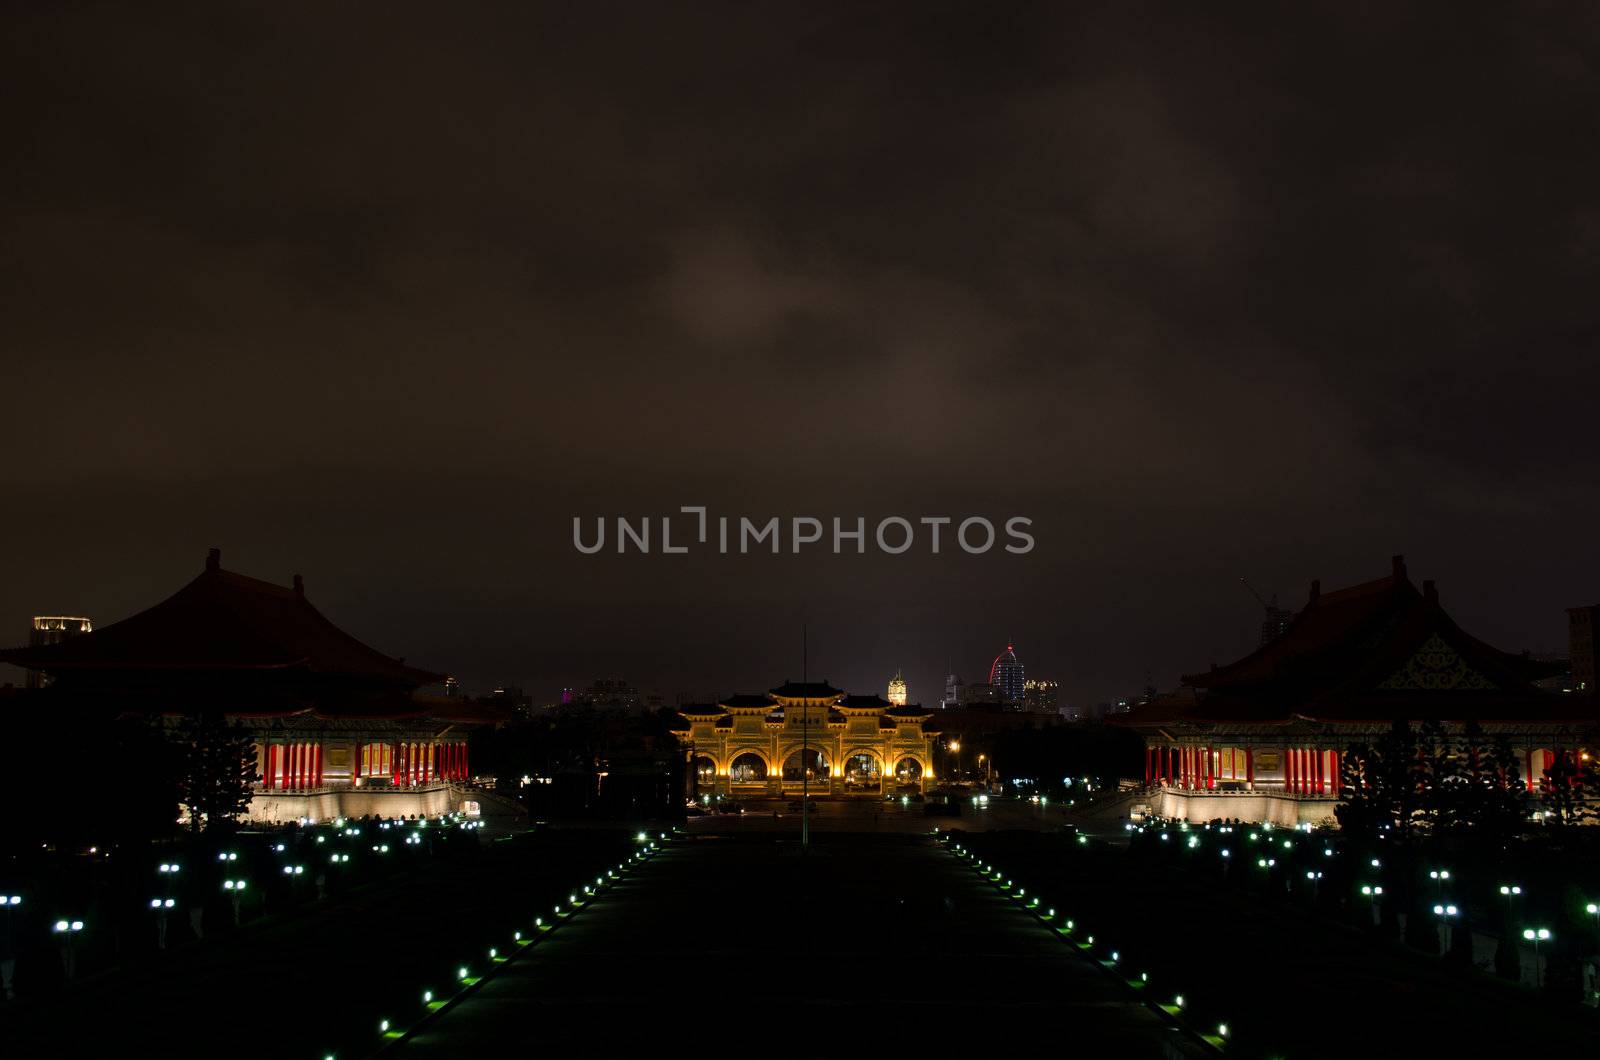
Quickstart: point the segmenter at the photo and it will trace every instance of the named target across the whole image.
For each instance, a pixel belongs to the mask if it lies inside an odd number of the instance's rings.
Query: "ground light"
[[[1209,1033],[1189,1023],[1184,1013],[1185,997],[1178,993],[1170,1004],[1158,1004],[1145,1000],[1146,1004],[1182,1026],[1201,1041],[1215,1049],[1222,1049],[1232,1032],[1226,1023],[1217,1024],[1214,1033]],[[999,882],[1007,878],[997,870],[992,873],[990,864],[975,858],[968,864],[1002,890],[1008,889]],[[1032,901],[1023,905],[1042,921],[1054,919],[1057,911],[1053,907],[1044,912],[1038,909],[1040,902],[1037,895]],[[1149,972],[1140,972],[1138,980],[1126,979],[1118,975],[1118,979],[1131,989],[1140,990],[1149,984]],[[1108,959],[1096,961],[1108,973],[1116,975],[1114,968],[1120,961],[1120,950],[1111,950]],[[1073,932],[1076,923],[1067,918],[1055,931],[1065,938]],[[962,858],[970,855],[956,844],[952,850],[951,838],[947,835],[940,838],[947,848]],[[1088,935],[1077,947],[1086,954],[1094,949],[1095,935]],[[1024,890],[1010,896],[1022,905]],[[1270,865],[1276,862],[1269,859],[1261,859]]]
[[[431,989],[422,991],[424,1013],[408,1027],[394,1026],[388,1018],[381,1021],[380,1027],[383,1037],[392,1040],[402,1040],[412,1033],[424,1022],[432,1018],[466,995],[499,970],[496,965],[505,964],[521,952],[521,948],[530,945],[533,940],[524,941],[520,931],[514,931],[513,938],[519,945],[519,949],[513,950],[511,957],[501,957],[496,947],[488,950],[490,965],[484,973],[474,976],[466,964],[457,969],[457,989],[449,998],[437,999]],[[560,903],[554,905],[558,917],[572,917],[587,903],[577,903],[574,895],[572,911],[562,915]],[[544,931],[550,930],[556,925],[546,925],[542,917],[534,917],[534,928]],[[627,863],[619,864],[612,874],[625,871],[636,858],[630,857]],[[666,833],[661,833],[661,840],[667,840]],[[72,922],[80,928],[82,922]],[[650,842],[649,846],[652,850],[656,845]],[[603,882],[603,878],[597,877],[597,882]],[[644,833],[640,833],[641,838],[647,838]]]

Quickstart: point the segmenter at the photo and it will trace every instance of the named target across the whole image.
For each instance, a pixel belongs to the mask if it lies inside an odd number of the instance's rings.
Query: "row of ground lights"
[[[1444,891],[1456,878],[1449,869],[1432,869],[1428,873],[1438,900],[1432,906],[1432,913],[1447,927],[1452,926],[1460,912],[1460,907],[1444,898]],[[1553,932],[1546,926],[1531,926],[1521,929],[1521,938],[1534,946],[1536,985],[1542,981],[1540,945],[1554,940]],[[1269,822],[1256,830],[1247,830],[1244,841],[1254,844],[1262,841],[1269,850],[1279,844],[1286,852],[1296,849],[1293,841],[1272,836],[1273,826]],[[1375,919],[1385,894],[1383,886],[1376,882],[1359,884],[1359,892],[1369,903]],[[1497,891],[1507,902],[1508,924],[1515,919],[1515,903],[1523,894],[1522,886],[1513,884],[1501,884]],[[1188,849],[1197,850],[1202,846],[1201,837],[1184,822],[1178,822],[1178,828]],[[1127,824],[1127,831],[1143,833],[1153,827],[1159,829],[1159,838],[1166,842],[1170,839],[1166,821],[1151,826]],[[1256,867],[1270,872],[1278,862],[1264,851],[1256,859]],[[1600,903],[1587,903],[1585,913],[1595,920],[1596,929],[1600,932]],[[1314,890],[1320,887],[1322,872],[1308,869],[1304,875]],[[1226,862],[1234,852],[1226,839],[1218,854]],[[1381,873],[1383,862],[1374,856],[1366,865],[1375,873]],[[1224,824],[1216,829],[1219,835],[1230,835],[1238,829]],[[1324,843],[1323,854],[1330,859],[1339,855],[1334,848]],[[1301,825],[1295,831],[1311,832],[1311,825]],[[1208,822],[1202,830],[1208,833],[1214,829]],[[1087,837],[1079,836],[1079,843],[1087,842]]]
[[[181,861],[160,862],[156,871],[161,878],[158,882],[162,891],[175,890],[176,879],[183,870]],[[148,907],[156,912],[159,920],[164,921],[179,905],[178,900],[168,893],[150,898]],[[69,944],[75,935],[87,929],[82,919],[61,919],[52,924],[53,933],[67,937]],[[462,830],[482,829],[483,822],[464,820],[459,813],[437,818],[436,827],[455,827]],[[250,880],[231,876],[222,881],[222,887],[236,903],[249,888]],[[412,827],[425,830],[430,824],[426,818],[413,822],[397,819],[382,822],[377,826],[382,829]],[[9,910],[23,904],[23,895],[0,895],[0,907]],[[282,866],[283,875],[296,877],[304,875],[306,865],[290,863]],[[361,835],[361,828],[346,828],[342,819],[335,823],[339,834],[349,837]],[[335,852],[328,857],[329,864],[343,864],[350,862],[350,854]],[[218,852],[217,861],[225,863],[238,862],[237,851]],[[372,846],[373,853],[386,854],[390,850],[388,844],[376,844]],[[414,834],[404,839],[407,844],[420,845],[422,839]],[[273,852],[286,853],[286,845],[280,842],[272,845]],[[326,840],[326,836],[316,835],[315,842],[322,845]]]
[[[426,988],[420,991],[421,1012],[406,1021],[384,1018],[379,1020],[380,1050],[413,1034],[432,1017],[456,1002],[500,970],[500,966],[513,959],[561,922],[574,916],[604,889],[619,880],[628,872],[659,852],[668,838],[667,832],[658,832],[653,839],[647,832],[640,831],[635,838],[639,851],[570,893],[567,903],[555,903],[550,918],[540,915],[532,917],[532,931],[515,930],[511,931],[509,948],[503,951],[494,945],[487,949],[485,964],[480,972],[465,964],[459,966],[445,989]],[[334,1053],[326,1053],[323,1060],[337,1060]]]
[[[959,857],[967,859],[972,868],[992,884],[1068,942],[1074,945],[1141,995],[1148,985],[1150,973],[1141,971],[1136,978],[1127,978],[1120,966],[1120,952],[1112,948],[1104,959],[1093,955],[1096,942],[1094,934],[1085,935],[1082,942],[1073,939],[1078,927],[1075,920],[1061,916],[1056,908],[1047,906],[1037,894],[1032,895],[991,863],[983,860],[946,836],[949,849]],[[1144,997],[1145,1002],[1152,1005],[1215,1048],[1222,1049],[1231,1033],[1229,1025],[1221,1022],[1209,1033],[1191,1024],[1184,1016],[1185,997],[1177,993],[1168,1003],[1156,1002]],[[1077,842],[1087,844],[1088,838],[1080,835]]]

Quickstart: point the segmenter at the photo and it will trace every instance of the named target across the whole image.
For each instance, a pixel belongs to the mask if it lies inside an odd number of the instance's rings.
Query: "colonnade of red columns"
[[[468,750],[464,740],[440,743],[413,742],[398,744],[393,759],[394,766],[392,779],[395,786],[415,786],[428,784],[436,780],[457,781],[468,779],[469,773]]]
[[[465,741],[409,742],[365,746],[389,750],[386,757],[392,766],[391,779],[396,786],[413,787],[439,781],[462,781],[469,777],[468,747]],[[286,742],[266,745],[262,785],[269,790],[313,790],[323,787],[325,778],[322,743],[318,742]],[[362,747],[357,747],[351,769],[351,782],[361,776]]]
[[[1176,745],[1146,748],[1145,784],[1176,787],[1188,790],[1216,789],[1218,779],[1215,768],[1216,750],[1213,746]],[[1284,790],[1293,794],[1330,795],[1338,794],[1340,752],[1336,750],[1291,747],[1282,750]],[[1245,775],[1242,779],[1250,791],[1255,789],[1255,748],[1245,746]]]
[[[1169,745],[1145,747],[1145,781],[1147,785],[1175,787],[1188,790],[1215,789],[1218,780],[1213,767],[1216,749],[1212,746]],[[1294,794],[1317,795],[1338,795],[1340,788],[1341,751],[1321,748],[1290,747],[1281,749],[1284,791]],[[1531,792],[1546,786],[1544,772],[1553,768],[1559,753],[1546,749],[1534,748],[1522,750],[1525,788]],[[1246,774],[1243,779],[1250,790],[1255,790],[1254,747],[1245,746]],[[1578,751],[1561,751],[1562,755],[1577,756]]]
[[[263,783],[267,789],[307,790],[321,787],[324,780],[322,747],[320,743],[295,742],[283,744],[268,744],[266,751],[266,765]]]

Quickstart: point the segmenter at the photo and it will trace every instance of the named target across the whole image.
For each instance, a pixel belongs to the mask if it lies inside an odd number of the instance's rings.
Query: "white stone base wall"
[[[273,791],[256,793],[246,814],[248,820],[263,823],[288,823],[304,818],[317,822],[338,818],[435,816],[462,809],[462,797],[447,784],[434,787],[398,790],[372,789],[339,789],[305,793]]]
[[[1279,792],[1187,791],[1162,787],[1149,798],[1152,813],[1168,818],[1203,823],[1217,819],[1234,819],[1250,823],[1266,823],[1291,828],[1303,824],[1319,825],[1334,824],[1334,808],[1340,803],[1335,797],[1294,796]]]

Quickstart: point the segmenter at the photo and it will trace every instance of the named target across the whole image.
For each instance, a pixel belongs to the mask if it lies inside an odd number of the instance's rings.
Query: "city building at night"
[[[1389,576],[1325,594],[1312,581],[1308,601],[1282,634],[1236,662],[1184,677],[1180,691],[1142,703],[1116,721],[1144,735],[1146,784],[1151,812],[1167,817],[1205,821],[1224,818],[1292,825],[1329,821],[1338,802],[1341,760],[1351,746],[1374,743],[1397,722],[1438,722],[1452,735],[1475,722],[1487,738],[1505,737],[1519,758],[1524,788],[1536,792],[1559,755],[1580,755],[1600,716],[1591,695],[1544,690],[1538,683],[1565,664],[1502,651],[1462,631],[1443,609],[1434,582],[1424,581],[1420,590],[1409,581],[1403,557],[1395,556]]]
[[[1024,666],[1019,660],[1012,644],[1007,644],[1006,649],[994,658],[989,674],[988,682],[996,691],[999,701],[1008,706],[1019,706],[1023,703],[1026,683]]]
[[[1059,713],[1059,685],[1056,681],[1045,679],[1028,679],[1024,682],[1023,701],[1023,708],[1031,712],[1046,713]]]
[[[0,660],[49,676],[48,686],[27,693],[29,709],[74,712],[90,724],[131,713],[172,720],[187,714],[216,711],[248,727],[254,737],[258,782],[247,816],[260,821],[434,814],[463,808],[462,784],[469,775],[466,734],[489,718],[489,707],[463,699],[421,694],[420,688],[443,685],[446,677],[383,655],[336,627],[307,600],[300,576],[285,587],[224,570],[214,548],[201,574],[163,602],[106,627],[54,641],[0,652]]]
[[[901,671],[897,670],[894,676],[889,682],[887,692],[887,700],[892,706],[903,707],[908,704],[908,686]]]
[[[679,707],[679,722],[672,728],[690,756],[692,778],[699,794],[748,798],[798,796],[803,790],[816,797],[858,797],[927,791],[934,781],[934,745],[938,730],[929,723],[934,713],[916,705],[896,705],[876,696],[851,696],[825,682],[786,683],[765,695],[735,695],[709,705]]]
[[[955,709],[961,706],[964,683],[961,677],[952,670],[945,676],[945,692],[940,704],[942,709]]]
[[[30,648],[37,648],[58,643],[75,636],[92,632],[92,622],[88,617],[51,615],[53,616],[33,616],[27,643]],[[41,688],[49,683],[48,675],[41,671],[29,670],[26,677],[26,688]]]

